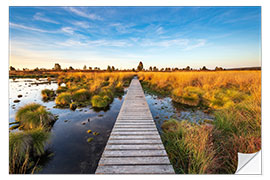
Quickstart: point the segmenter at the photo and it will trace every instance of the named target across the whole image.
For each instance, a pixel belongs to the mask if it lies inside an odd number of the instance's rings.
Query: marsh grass
[[[56,95],[54,91],[55,90],[45,89],[41,91],[43,101],[44,100],[45,101],[54,100],[54,99]]]
[[[12,174],[18,174],[33,173],[35,170],[37,165],[38,160],[41,156],[45,154],[45,144],[49,137],[49,132],[45,132],[43,128],[37,128],[31,130],[19,132],[13,132],[9,134],[9,173]]]
[[[91,104],[93,108],[99,108],[103,109],[109,106],[113,101],[114,97],[123,95],[124,91],[124,85],[130,82],[134,75],[134,73],[120,73],[114,72],[116,73],[67,73],[63,74],[58,77],[58,85],[65,83],[65,87],[60,86],[57,91],[58,95],[55,100],[57,106],[62,107],[68,107],[71,103],[75,104],[80,107],[86,106]]]
[[[203,123],[199,125],[186,122],[178,122],[174,120],[170,120],[162,125],[164,133],[162,138],[169,157],[177,173],[235,173],[237,166],[237,152],[248,153],[253,153],[261,150],[261,76],[260,71],[226,71],[222,72],[185,72],[163,73],[148,73],[144,72],[138,73],[139,78],[144,86],[154,92],[172,97],[172,102],[197,107],[201,109],[206,109],[215,116],[215,120],[210,123]]]
[[[19,124],[19,129],[24,130],[29,130],[37,128],[50,128],[53,122],[54,123],[56,119],[50,112],[48,112],[45,108],[45,107],[39,104],[34,103],[30,103],[18,109],[18,110],[16,113],[15,119]]]

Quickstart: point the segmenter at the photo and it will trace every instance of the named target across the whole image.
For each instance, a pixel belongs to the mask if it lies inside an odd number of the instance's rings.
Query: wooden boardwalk
[[[131,83],[124,101],[114,126],[95,173],[98,174],[174,174],[174,170],[170,163],[158,132],[154,121],[147,103],[140,83],[138,79],[133,79]]]

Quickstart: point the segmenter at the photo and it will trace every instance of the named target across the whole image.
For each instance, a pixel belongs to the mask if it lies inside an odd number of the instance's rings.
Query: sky
[[[261,7],[255,7],[76,7],[69,7],[10,7],[9,24],[9,64],[17,68],[53,68],[55,63],[59,63],[62,68],[72,67],[81,69],[85,65],[89,67],[99,67],[103,69],[110,65],[120,69],[136,68],[140,60],[146,69],[153,65],[159,68],[172,67],[183,68],[187,66],[194,68],[206,67],[211,68],[218,66],[226,68],[261,66]]]

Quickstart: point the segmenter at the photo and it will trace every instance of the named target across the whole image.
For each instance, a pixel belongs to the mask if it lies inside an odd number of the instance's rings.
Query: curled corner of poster
[[[235,174],[250,174],[261,175],[262,173],[262,162],[261,164],[262,157],[261,150],[255,153],[246,154],[244,153],[238,153],[238,164],[237,169]]]

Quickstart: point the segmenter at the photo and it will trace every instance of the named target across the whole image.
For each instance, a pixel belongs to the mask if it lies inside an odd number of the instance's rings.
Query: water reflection
[[[168,120],[172,118],[178,120],[187,120],[194,123],[198,123],[202,122],[207,119],[208,120],[214,120],[213,116],[207,113],[204,113],[203,111],[196,108],[192,108],[188,106],[180,105],[172,101],[171,98],[167,97],[161,97],[156,95],[150,94],[149,94],[145,92],[145,96],[150,109],[153,117],[156,123],[158,129],[160,133],[162,133],[161,126],[164,121],[164,120]]]
[[[47,79],[18,79],[9,81],[9,115],[10,113],[9,122],[15,122],[15,114],[19,107],[29,103],[34,102],[44,105],[47,109],[55,115],[58,115],[59,119],[55,123],[51,131],[51,136],[49,142],[46,146],[47,152],[54,154],[49,158],[40,159],[43,166],[38,173],[45,174],[65,174],[94,173],[113,126],[123,101],[123,98],[115,98],[112,104],[107,109],[93,109],[89,106],[83,108],[79,108],[74,111],[67,109],[60,109],[54,108],[55,104],[54,101],[43,102],[41,92],[44,88],[56,90],[58,86],[55,81],[51,81],[51,83],[46,83]],[[93,135],[93,133],[87,133],[88,130],[92,130],[92,132],[98,132],[100,135]],[[89,143],[86,140],[92,136],[94,140]],[[14,103],[15,99],[19,99],[20,103]],[[18,98],[18,94],[22,94],[22,98]]]

